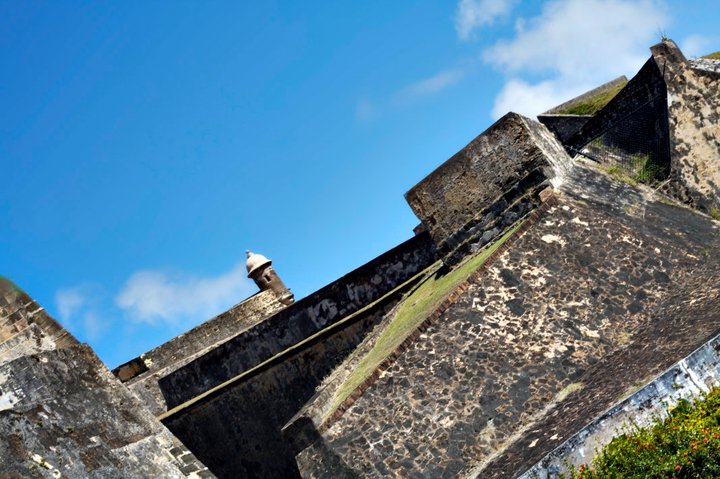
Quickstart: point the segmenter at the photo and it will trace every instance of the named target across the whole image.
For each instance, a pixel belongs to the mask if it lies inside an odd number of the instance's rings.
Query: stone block
[[[514,113],[508,113],[407,192],[405,196],[411,208],[427,229],[438,246],[442,248],[450,237],[471,222],[482,211],[486,209],[530,174],[539,170],[544,178],[558,183],[573,163],[562,146],[544,125]]]

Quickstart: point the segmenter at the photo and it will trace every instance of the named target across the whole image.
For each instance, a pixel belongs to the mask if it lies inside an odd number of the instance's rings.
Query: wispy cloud
[[[678,43],[686,57],[697,57],[712,53],[717,50],[720,37],[714,36],[714,37],[702,35],[690,35]]]
[[[62,288],[56,292],[55,303],[58,313],[58,318],[63,326],[74,334],[91,341],[99,339],[110,327],[110,316],[104,312],[103,302],[105,295],[99,286],[90,284],[84,284],[74,287]]]
[[[375,118],[378,112],[377,106],[369,100],[365,99],[361,99],[356,103],[355,114],[355,119],[360,122],[367,122]]]
[[[534,116],[545,109],[621,74],[633,75],[649,56],[648,45],[660,40],[657,33],[669,20],[663,4],[655,0],[552,0],[545,4],[540,15],[534,18],[518,20],[514,38],[500,41],[485,50],[483,56],[485,61],[507,75],[506,84],[497,97],[493,110],[493,116],[498,117],[510,110]],[[544,77],[541,81],[531,80],[538,76]]]
[[[86,304],[87,300],[80,287],[75,287],[73,288],[64,288],[57,291],[55,297],[55,302],[60,321],[67,327],[72,324],[73,318],[82,307]]]
[[[439,72],[431,77],[425,78],[410,84],[399,90],[396,95],[396,99],[401,100],[411,99],[439,92],[455,84],[464,77],[464,70],[457,68]]]
[[[467,40],[472,37],[473,32],[477,29],[481,27],[493,24],[499,18],[508,15],[513,8],[518,2],[517,0],[460,0],[457,7],[455,18],[455,27],[459,38],[463,40]]]
[[[373,120],[386,111],[403,107],[423,99],[439,93],[451,87],[464,78],[466,69],[460,67],[439,71],[431,76],[417,80],[403,86],[390,95],[385,101],[371,101],[365,98],[361,99],[356,103],[355,114],[356,121],[363,123]]]
[[[125,312],[132,320],[149,323],[165,322],[173,325],[184,324],[190,320],[201,321],[219,313],[248,296],[255,288],[251,280],[247,279],[243,261],[229,271],[218,276],[198,277],[183,275],[173,275],[160,271],[141,271],[132,275],[115,298],[116,305]]]

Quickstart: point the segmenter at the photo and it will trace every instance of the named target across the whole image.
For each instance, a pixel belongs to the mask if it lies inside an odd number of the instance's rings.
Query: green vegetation
[[[605,171],[612,177],[618,181],[633,185],[640,183],[646,183],[651,184],[656,183],[664,179],[667,175],[667,169],[654,160],[652,155],[637,153],[632,155],[628,158],[627,163],[617,163],[611,164],[605,167]]]
[[[612,164],[606,168],[606,172],[614,179],[618,181],[633,185],[633,186],[637,185],[637,181],[630,176],[628,176],[626,172],[622,167],[617,164]]]
[[[720,209],[716,206],[711,206],[709,210],[709,215],[714,219],[718,221],[720,221]]]
[[[720,60],[720,51],[703,56],[702,58],[706,59],[719,60]]]
[[[437,271],[429,276],[403,300],[390,322],[378,338],[372,349],[362,358],[357,366],[336,392],[331,412],[335,410],[380,364],[389,355],[430,315],[451,292],[481,266],[485,263],[490,256],[517,230],[524,221],[519,221],[498,240],[464,263],[446,274],[442,275]]]
[[[596,113],[606,105],[624,88],[628,81],[623,81],[614,87],[606,91],[599,93],[576,104],[572,105],[565,109],[554,112],[558,114],[577,115],[592,115]]]
[[[720,388],[715,388],[704,398],[694,404],[682,399],[665,419],[656,419],[652,427],[642,428],[635,426],[620,436],[615,438],[602,449],[591,465],[583,465],[571,468],[570,477],[575,479],[646,478],[702,479],[720,477]]]

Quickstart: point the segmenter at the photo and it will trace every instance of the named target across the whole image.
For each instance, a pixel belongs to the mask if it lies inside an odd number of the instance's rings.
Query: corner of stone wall
[[[573,162],[562,145],[546,126],[516,113],[509,112],[408,191],[405,196],[408,203],[432,237],[445,264],[452,267],[496,238],[520,218],[540,205],[539,193],[549,185],[559,186],[572,168]]]
[[[80,344],[75,337],[64,328],[54,319],[26,293],[20,288],[7,278],[0,277],[0,364],[4,363],[23,356],[49,350],[69,347]]]
[[[652,57],[662,74],[667,87],[668,99],[668,115],[671,165],[669,181],[661,187],[662,192],[694,208],[716,215],[720,208],[720,77],[713,72],[694,69],[682,52],[672,40],[667,40],[651,47]]]

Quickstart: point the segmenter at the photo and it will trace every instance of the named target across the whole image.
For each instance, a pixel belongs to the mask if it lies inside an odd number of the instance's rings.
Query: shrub
[[[669,413],[665,419],[656,419],[652,426],[645,428],[635,426],[620,436],[615,438],[602,449],[591,465],[582,465],[572,468],[571,477],[575,479],[634,478],[654,478],[703,479],[720,477],[720,389],[715,388],[703,399],[693,404],[683,399]]]

